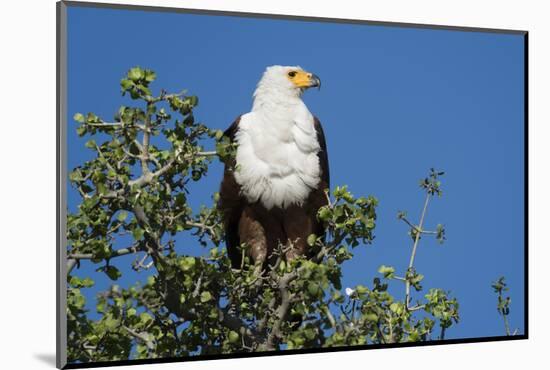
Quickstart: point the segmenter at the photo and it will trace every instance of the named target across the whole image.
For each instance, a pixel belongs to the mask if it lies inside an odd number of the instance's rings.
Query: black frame
[[[528,113],[529,109],[528,90],[528,53],[528,31],[516,30],[409,23],[288,15],[197,9],[105,3],[70,1],[60,1],[56,3],[57,29],[57,60],[56,67],[57,109],[56,176],[57,180],[56,189],[57,206],[56,221],[56,297],[56,367],[62,369],[71,369],[182,362],[302,354],[353,351],[386,348],[394,348],[505,341],[529,339],[529,298],[528,281],[529,277],[528,262],[528,232],[529,228],[528,217],[528,174]],[[264,352],[204,355],[176,358],[142,359],[109,361],[79,364],[67,364],[66,359],[66,242],[65,238],[66,232],[66,140],[66,65],[66,11],[67,7],[99,8],[207,15],[240,17],[351,24],[390,26],[405,28],[414,28],[523,35],[524,39],[524,246],[524,334],[512,336],[500,336],[457,339],[448,339],[424,342],[362,345],[343,347],[304,349]]]

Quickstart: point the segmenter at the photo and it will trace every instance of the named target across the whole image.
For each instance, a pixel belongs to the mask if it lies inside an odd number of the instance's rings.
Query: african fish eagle
[[[225,230],[227,251],[234,269],[241,267],[242,253],[239,247],[243,243],[247,245],[246,253],[256,265],[265,268],[273,252],[280,243],[286,247],[285,257],[287,261],[303,255],[308,256],[308,235],[324,236],[325,228],[316,216],[319,208],[327,204],[328,200],[324,191],[329,188],[329,169],[326,143],[321,123],[309,110],[301,98],[304,91],[311,87],[320,87],[321,81],[316,75],[308,72],[297,66],[281,66],[275,65],[266,69],[254,92],[252,110],[238,117],[224,133],[236,146],[236,156],[225,164],[224,176],[221,184],[219,207],[221,211]]]

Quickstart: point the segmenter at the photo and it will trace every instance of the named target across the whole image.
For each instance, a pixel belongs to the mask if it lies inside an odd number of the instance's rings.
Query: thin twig
[[[511,333],[508,320],[506,315],[503,313],[502,315],[504,320],[505,330],[507,336],[510,336],[511,334]]]
[[[408,267],[407,272],[411,271],[414,265],[414,262],[421,233],[417,231],[415,238],[412,250]],[[424,222],[429,201],[431,196],[429,192],[427,192],[426,197],[419,224],[417,229],[422,230]],[[410,303],[410,290],[411,284],[408,278],[406,284],[406,295],[405,299],[406,307],[409,307]]]

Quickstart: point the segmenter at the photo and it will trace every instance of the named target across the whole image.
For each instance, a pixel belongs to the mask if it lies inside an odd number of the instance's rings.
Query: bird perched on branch
[[[252,111],[238,117],[224,133],[237,147],[235,158],[226,162],[223,180],[221,184],[219,205],[223,216],[228,254],[234,268],[240,268],[243,257],[240,247],[243,242],[246,246],[245,253],[251,258],[255,265],[264,268],[280,244],[284,246],[284,256],[288,261],[308,253],[308,237],[312,234],[323,237],[326,229],[316,217],[318,209],[328,203],[325,189],[329,189],[329,169],[326,142],[320,121],[312,115],[301,98],[305,89],[322,86],[319,77],[296,66],[271,66],[266,69],[254,92]]]

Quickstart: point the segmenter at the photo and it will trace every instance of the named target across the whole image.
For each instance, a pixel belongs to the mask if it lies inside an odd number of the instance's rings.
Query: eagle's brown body
[[[265,268],[274,250],[278,247],[279,243],[290,248],[286,252],[286,259],[290,260],[300,255],[309,255],[307,240],[309,235],[325,236],[325,227],[317,218],[318,209],[327,204],[325,189],[329,189],[329,168],[326,144],[324,134],[319,120],[315,116],[314,125],[320,149],[317,154],[319,160],[320,174],[320,180],[317,186],[311,189],[305,201],[300,204],[291,204],[284,207],[274,207],[267,209],[260,201],[250,202],[243,196],[241,187],[234,176],[235,164],[234,159],[225,164],[224,176],[221,185],[219,206],[222,213],[225,231],[227,251],[234,268],[240,268],[243,256],[239,247],[244,242],[247,247],[246,253],[256,265],[261,265]],[[235,136],[239,129],[240,116],[223,134],[231,140],[235,141]]]

